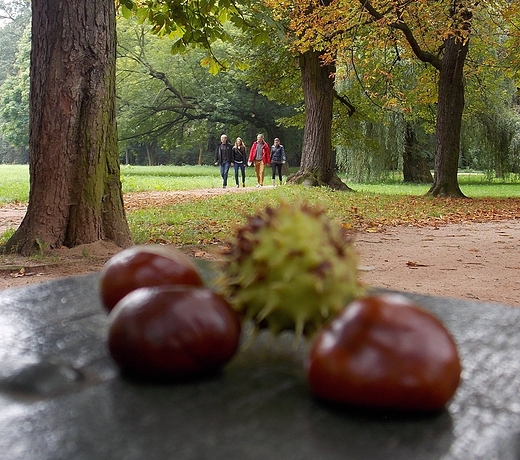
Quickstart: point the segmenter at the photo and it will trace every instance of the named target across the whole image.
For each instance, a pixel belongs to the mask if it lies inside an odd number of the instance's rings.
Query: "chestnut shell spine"
[[[268,328],[275,334],[283,330],[294,330],[297,337],[303,335],[310,336],[329,318],[341,310],[348,302],[364,293],[358,280],[357,257],[351,240],[342,226],[328,218],[324,210],[304,203],[289,203],[283,200],[278,207],[269,207],[255,215],[248,217],[244,226],[239,229],[225,256],[222,274],[217,282],[217,289],[228,298],[235,309],[246,319],[252,319],[259,328]]]

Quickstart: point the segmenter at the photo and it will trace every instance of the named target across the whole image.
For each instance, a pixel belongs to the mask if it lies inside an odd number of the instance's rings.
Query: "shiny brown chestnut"
[[[203,280],[197,268],[190,258],[176,249],[159,245],[141,245],[126,249],[115,255],[107,261],[100,273],[100,292],[103,305],[109,311],[126,295],[132,291],[141,287],[147,287],[165,285],[186,285],[203,286]]]
[[[232,359],[238,348],[241,330],[241,324],[237,314],[226,300],[210,289],[185,286],[161,286],[135,290],[123,298],[109,314],[108,347],[111,355],[121,369],[136,376],[150,378],[189,378],[211,373],[221,368]]]
[[[307,377],[311,393],[321,399],[349,405],[366,407],[374,409],[382,408],[400,411],[428,412],[441,410],[454,394],[459,384],[461,375],[461,365],[456,345],[452,337],[441,322],[431,313],[423,309],[401,295],[393,294],[382,294],[359,299],[352,302],[329,324],[319,332],[312,343],[306,364]]]

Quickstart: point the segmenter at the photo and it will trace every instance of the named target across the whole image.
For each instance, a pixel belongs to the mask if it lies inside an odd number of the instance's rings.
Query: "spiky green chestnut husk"
[[[239,229],[225,254],[221,275],[217,282],[217,288],[244,318],[253,320],[259,328],[268,328],[275,334],[285,330],[294,330],[297,336],[310,336],[329,318],[341,310],[352,300],[361,295],[363,290],[358,280],[357,265],[357,256],[351,240],[341,226],[327,217],[323,209],[316,208],[304,203],[291,203],[283,202],[277,207],[268,207],[256,215],[249,217],[245,225]]]

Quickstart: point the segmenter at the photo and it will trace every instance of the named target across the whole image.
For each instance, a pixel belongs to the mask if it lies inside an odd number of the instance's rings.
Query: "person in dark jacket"
[[[278,171],[279,180],[279,184],[282,185],[282,166],[286,161],[286,157],[285,153],[284,146],[280,144],[280,140],[278,138],[274,138],[274,144],[271,148],[270,159],[272,167],[272,183],[274,187],[276,184],[275,177],[276,179],[276,172]]]
[[[227,135],[223,134],[221,137],[221,143],[217,147],[215,153],[215,165],[220,165],[220,173],[223,180],[223,186],[224,190],[227,187],[228,173],[231,166],[233,166],[233,155],[232,150],[233,146],[228,140]]]
[[[245,170],[247,158],[246,155],[246,147],[241,138],[237,137],[234,145],[232,150],[233,154],[233,158],[235,177],[236,187],[239,188],[239,171],[241,172],[242,182],[242,187],[245,187]]]

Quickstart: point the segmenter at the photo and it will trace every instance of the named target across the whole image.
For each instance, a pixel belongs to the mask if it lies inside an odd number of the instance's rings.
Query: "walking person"
[[[230,168],[233,164],[233,155],[232,150],[233,146],[228,140],[227,135],[223,134],[221,137],[221,142],[217,147],[215,153],[215,165],[220,165],[220,173],[223,180],[223,186],[224,190],[227,186],[228,174]]]
[[[237,137],[234,145],[232,149],[233,154],[232,159],[234,163],[234,167],[236,187],[239,188],[239,171],[241,172],[242,182],[242,187],[245,187],[245,174],[246,152],[246,147],[241,138]]]
[[[282,166],[286,161],[286,157],[285,153],[284,146],[280,144],[279,138],[275,138],[273,146],[271,147],[270,158],[272,169],[272,183],[274,187],[276,184],[276,173],[278,170],[279,184],[282,185]]]
[[[257,140],[252,144],[249,155],[248,165],[254,164],[256,177],[258,182],[257,187],[262,187],[264,179],[265,165],[270,165],[270,151],[269,147],[265,141],[263,134],[257,134]]]

